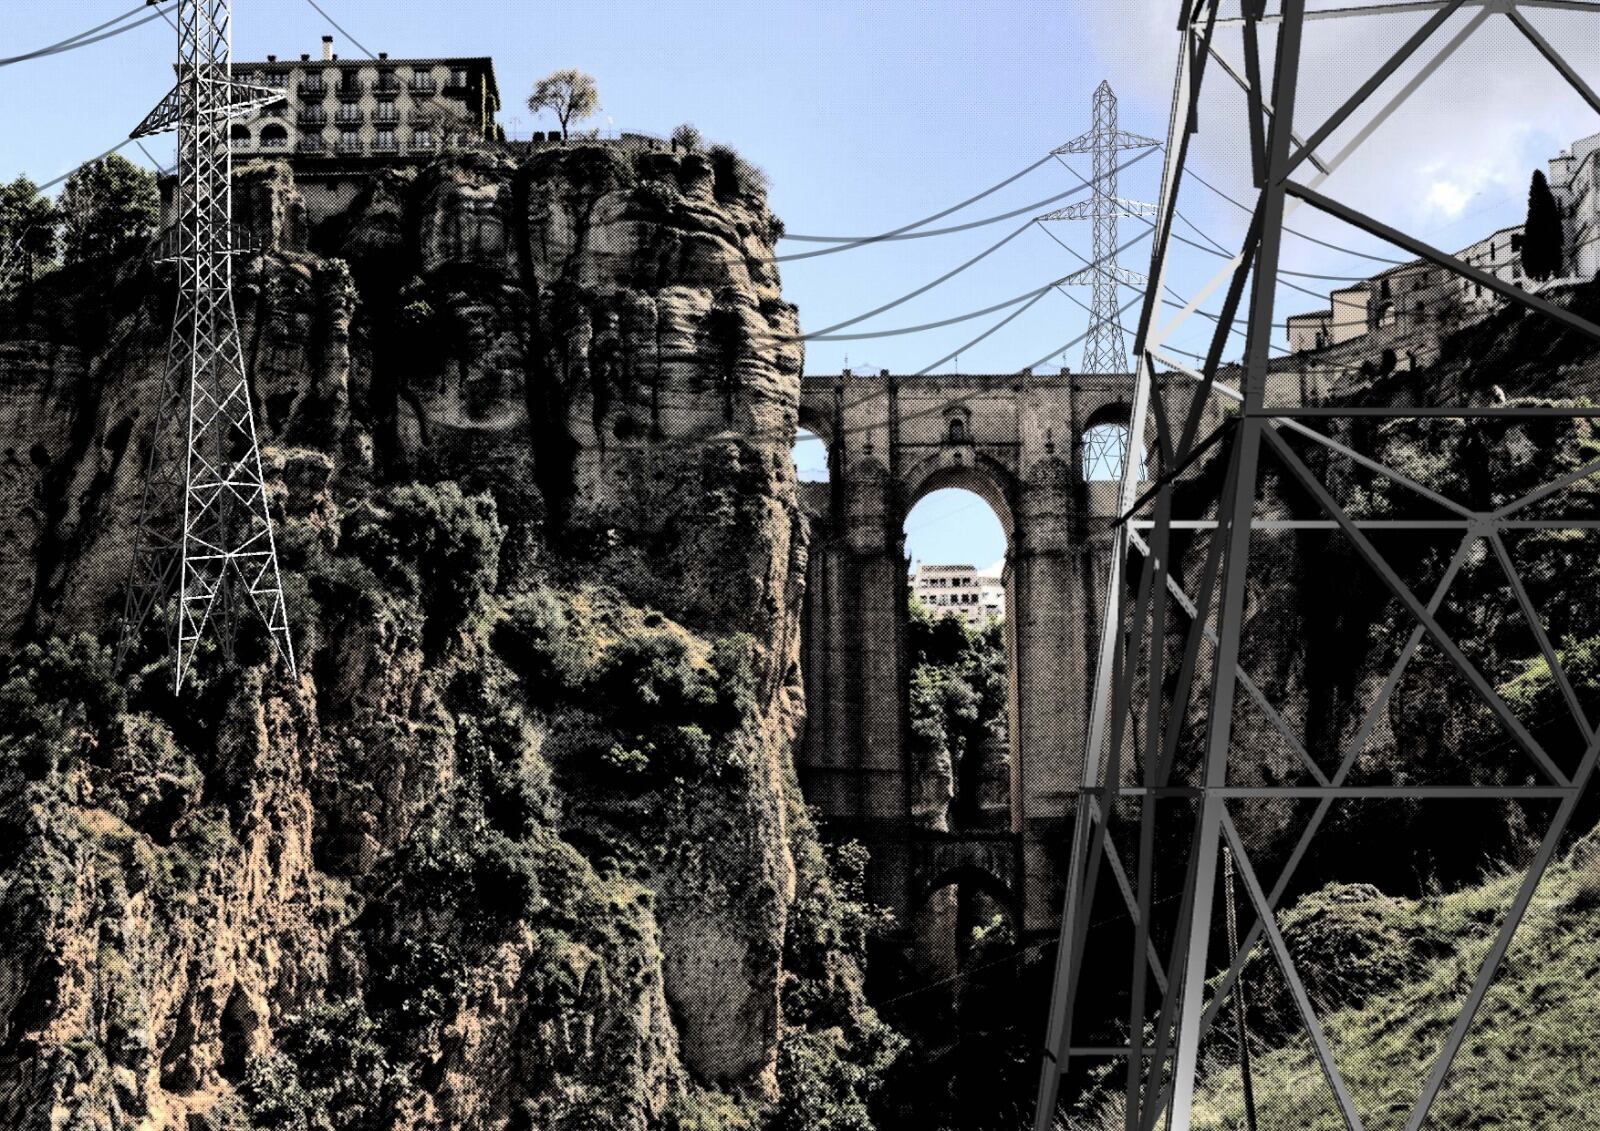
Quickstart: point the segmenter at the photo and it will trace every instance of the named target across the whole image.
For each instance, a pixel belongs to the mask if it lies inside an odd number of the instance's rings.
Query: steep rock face
[[[0,965],[0,1112],[8,1126],[184,1129],[277,1125],[274,1094],[345,1107],[348,1127],[648,1127],[688,1089],[714,1086],[755,1104],[775,1098],[786,911],[795,894],[793,778],[787,755],[802,706],[794,675],[802,549],[789,456],[802,356],[770,256],[775,227],[756,177],[735,160],[589,146],[542,152],[524,164],[485,155],[375,176],[347,213],[309,233],[297,187],[281,165],[246,169],[235,198],[268,253],[242,264],[236,293],[299,652],[300,678],[254,666],[201,684],[181,709],[164,697],[158,646],[127,707],[87,722],[66,692],[29,698],[35,757],[4,799],[34,885],[0,898],[16,951]],[[5,493],[0,634],[9,644],[102,629],[119,606],[159,389],[166,306],[154,297],[115,305],[90,354],[70,349],[67,316],[14,330],[29,340],[0,345],[0,485]],[[630,733],[583,689],[618,669],[615,627],[591,627],[562,699],[490,644],[494,625],[568,577],[575,561],[637,633],[681,632],[698,714],[673,731],[719,766],[703,785],[646,772],[613,789],[575,735]],[[315,1074],[328,1033],[371,1085],[348,1097]],[[66,663],[47,650],[27,671],[41,687]],[[564,587],[564,616],[583,618],[592,598]],[[143,267],[129,287],[162,295],[170,284]],[[534,885],[511,911],[494,893]]]

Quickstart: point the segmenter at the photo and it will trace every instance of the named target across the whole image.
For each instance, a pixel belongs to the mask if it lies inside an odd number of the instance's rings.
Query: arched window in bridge
[[[284,147],[287,143],[287,131],[284,126],[275,124],[264,126],[261,132],[261,145],[265,148],[277,148]]]
[[[230,137],[232,145],[248,147],[251,142],[251,135],[249,130],[246,126],[236,124],[230,128]]]
[[[950,443],[955,444],[964,444],[967,440],[966,426],[963,419],[958,416],[950,419],[948,423],[947,435]]]
[[[1129,428],[1125,423],[1118,421],[1105,421],[1090,425],[1083,434],[1083,455],[1082,476],[1087,481],[1120,481],[1126,461],[1129,444]],[[1140,479],[1146,478],[1145,461],[1141,458]]]

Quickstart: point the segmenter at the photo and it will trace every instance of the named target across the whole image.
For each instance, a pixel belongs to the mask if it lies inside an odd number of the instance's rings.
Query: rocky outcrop
[[[372,178],[347,212],[309,232],[300,191],[283,165],[245,169],[235,201],[263,251],[240,265],[236,292],[300,662],[297,680],[272,665],[213,666],[180,705],[169,698],[158,639],[146,642],[142,673],[114,681],[76,631],[112,637],[154,423],[165,325],[153,275],[111,306],[103,346],[75,350],[65,313],[0,344],[1,639],[42,642],[12,675],[31,691],[4,719],[35,751],[0,792],[0,808],[22,851],[0,896],[11,951],[0,963],[0,1121],[9,1126],[180,1129],[297,1126],[285,1105],[326,1112],[339,1128],[654,1127],[682,1097],[716,1087],[753,1112],[778,1097],[782,970],[798,838],[789,750],[801,709],[795,666],[803,551],[790,458],[802,355],[771,257],[775,229],[758,176],[735,158],[587,146],[545,150],[524,161],[474,154]],[[663,641],[687,705],[669,719],[651,663],[629,668],[634,640]],[[109,706],[88,714],[53,672],[97,673]],[[632,705],[595,689],[623,679],[644,697]],[[582,642],[552,653],[557,621]]]

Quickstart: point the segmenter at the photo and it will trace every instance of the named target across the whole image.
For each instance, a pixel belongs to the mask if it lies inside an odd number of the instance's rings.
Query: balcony
[[[396,94],[402,89],[402,85],[394,75],[380,77],[373,86],[373,90],[379,94]]]
[[[359,137],[354,135],[340,137],[336,150],[341,154],[359,154],[364,152],[365,148]]]
[[[337,85],[336,89],[339,99],[359,99],[367,92],[369,84],[360,80],[345,79]]]
[[[319,156],[328,156],[329,149],[321,137],[308,137],[300,139],[296,147],[296,152],[302,155]]]
[[[385,136],[381,135],[373,142],[372,151],[376,153],[397,153],[399,149],[397,139],[393,136]]]
[[[400,115],[396,107],[392,104],[381,104],[375,109],[372,120],[376,123],[393,125],[399,123]]]
[[[335,118],[340,124],[360,124],[363,120],[363,115],[359,107],[353,104],[343,104],[339,108]]]
[[[312,79],[301,82],[298,87],[298,93],[301,98],[320,99],[326,96],[328,89],[327,85],[319,79]]]
[[[319,128],[326,125],[328,121],[328,116],[319,106],[311,110],[304,110],[297,117],[297,125],[303,128]]]
[[[409,90],[414,94],[434,94],[438,87],[432,75],[413,75],[410,81]]]

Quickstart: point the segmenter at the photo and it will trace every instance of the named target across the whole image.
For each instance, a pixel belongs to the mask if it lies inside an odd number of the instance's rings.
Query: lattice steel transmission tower
[[[1413,258],[1395,261],[1521,312],[1486,325],[1575,351],[1600,344],[1600,328],[1546,291],[1530,292],[1320,191],[1414,93],[1439,93],[1436,71],[1489,20],[1501,16],[1598,115],[1600,97],[1512,0],[1347,3],[1308,12],[1305,0],[1244,0],[1223,17],[1221,0],[1179,0],[1177,71],[1148,287],[1136,336],[1132,448],[1152,450],[1150,482],[1125,460],[1103,611],[1034,1131],[1062,1127],[1063,1084],[1086,1059],[1114,1065],[1127,1131],[1190,1131],[1202,1059],[1242,1075],[1249,1031],[1237,991],[1259,950],[1272,970],[1286,1055],[1307,1057],[1313,1073],[1257,1077],[1254,1096],[1266,1127],[1327,1117],[1354,1131],[1377,1120],[1410,1131],[1438,1125],[1462,1058],[1491,1056],[1467,1040],[1508,954],[1526,917],[1555,914],[1556,899],[1534,902],[1600,758],[1592,686],[1576,680],[1558,636],[1589,614],[1592,584],[1564,580],[1577,562],[1595,560],[1600,518],[1600,466],[1591,441],[1600,408],[1551,393],[1552,368],[1519,367],[1502,346],[1492,372],[1472,350],[1444,356],[1423,381],[1328,360],[1319,376],[1271,358],[1280,275],[1287,270],[1285,218],[1298,207]],[[1520,877],[1504,885],[1504,914],[1446,956],[1464,972],[1429,981],[1429,1018],[1395,1020],[1396,1043],[1378,1050],[1303,972],[1315,932],[1287,943],[1279,912],[1349,862],[1352,828],[1376,829],[1399,813],[1440,813],[1414,835],[1444,837],[1434,857],[1444,859],[1492,809],[1502,823],[1514,808],[1536,839]],[[1202,106],[1212,155],[1231,144],[1255,186],[1252,219],[1238,251],[1199,293],[1222,292],[1204,362],[1188,367],[1167,343],[1200,302],[1165,323],[1155,318],[1179,241],[1172,229]],[[1293,649],[1309,653],[1328,616],[1361,627],[1337,661],[1362,675],[1345,691],[1324,693]],[[1369,25],[1375,54],[1366,60],[1343,38],[1320,55],[1302,45],[1326,21]],[[1238,953],[1215,956],[1233,870],[1242,888]],[[1336,983],[1350,952],[1315,954],[1321,976]],[[1504,690],[1530,670],[1545,680],[1537,701]],[[1220,365],[1238,320],[1246,326],[1242,365]],[[1600,4],[1560,4],[1564,19],[1600,19]],[[1298,104],[1321,123],[1303,139],[1293,129]],[[1216,73],[1245,92],[1208,101]],[[1530,951],[1526,963],[1558,962],[1562,956]],[[1574,1109],[1551,1096],[1553,1116]]]
[[[1087,373],[1118,374],[1130,372],[1117,296],[1119,283],[1141,288],[1145,283],[1144,276],[1117,264],[1119,216],[1154,215],[1154,206],[1117,196],[1117,151],[1155,146],[1157,141],[1118,129],[1117,99],[1108,82],[1103,80],[1093,93],[1093,129],[1051,150],[1054,155],[1091,153],[1093,164],[1093,197],[1040,216],[1039,220],[1092,219],[1093,257],[1089,265],[1065,278],[1064,283],[1092,287],[1091,317],[1083,355],[1082,370]]]
[[[176,86],[130,135],[137,138],[176,129],[178,146],[173,223],[161,237],[157,257],[176,262],[178,294],[141,499],[137,542],[130,568],[120,652],[125,657],[146,617],[169,601],[176,580],[174,687],[180,691],[208,625],[231,652],[237,607],[247,604],[263,619],[274,646],[293,673],[295,665],[232,290],[233,257],[251,250],[231,221],[232,173],[229,121],[283,99],[281,91],[234,82],[231,73],[232,0],[180,0],[176,11],[178,62]],[[179,428],[182,407],[187,406],[186,428]]]

